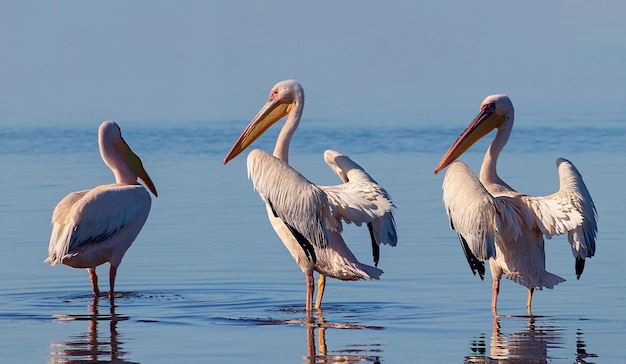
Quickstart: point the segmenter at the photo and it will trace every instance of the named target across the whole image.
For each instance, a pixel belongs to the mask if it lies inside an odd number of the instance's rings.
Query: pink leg
[[[495,316],[497,313],[497,300],[499,292],[500,284],[500,279],[498,278],[496,279],[494,278],[492,286],[492,312]]]
[[[306,300],[306,308],[305,308],[307,312],[311,312],[312,310],[312,304],[314,289],[314,279],[313,274],[306,274],[307,293]]]
[[[531,317],[532,316],[532,312],[531,307],[533,294],[534,292],[534,288],[529,288],[528,293],[527,307],[528,313]]]
[[[112,265],[110,266],[109,277],[110,289],[109,293],[109,297],[112,301],[113,300],[115,296],[115,292],[114,288],[115,284],[115,280],[117,271],[117,267]]]
[[[96,272],[95,267],[93,268],[88,268],[91,283],[93,291],[95,296],[98,297],[100,296],[100,292],[98,286],[98,278]]]

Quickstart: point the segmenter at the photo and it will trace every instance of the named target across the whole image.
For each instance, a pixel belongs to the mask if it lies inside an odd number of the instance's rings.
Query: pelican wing
[[[379,244],[397,245],[397,237],[396,226],[391,207],[395,207],[387,191],[374,180],[359,164],[340,152],[328,149],[324,154],[324,160],[330,168],[345,183],[340,186],[322,187],[329,195],[331,201],[336,200],[336,204],[331,203],[331,208],[334,208],[333,213],[336,218],[342,219],[348,223],[353,222],[359,225],[364,222],[367,224],[371,242],[374,264],[378,265],[380,254]],[[375,210],[368,209],[369,203],[353,204],[345,197],[349,195],[354,195],[365,200],[374,202]],[[366,211],[362,211],[364,205]],[[379,215],[382,210],[383,214]],[[349,208],[341,208],[347,206]]]
[[[457,161],[450,164],[443,181],[443,194],[444,204],[451,223],[451,228],[458,233],[466,256],[473,271],[477,269],[478,261],[483,261],[495,256],[495,234],[503,228],[502,219],[498,207],[502,206],[505,211],[509,210],[506,202],[500,202],[487,192],[485,188],[465,164]],[[482,270],[484,275],[484,264]]]
[[[354,182],[350,181],[341,185],[333,186],[320,186],[328,196],[332,215],[337,221],[342,220],[348,223],[353,223],[359,226],[366,222],[369,231],[372,250],[372,255],[376,267],[380,258],[380,244],[388,244],[392,246],[397,245],[397,239],[396,224],[391,210],[394,205],[383,188],[374,183],[360,182]]]
[[[71,193],[58,204],[53,213],[53,228],[49,248],[49,256],[45,261],[53,264],[62,262],[63,258],[81,246],[100,242],[105,240],[121,229],[136,218],[143,210],[150,207],[151,200],[146,190],[140,185],[122,185],[114,184],[100,186],[90,190]]]
[[[387,244],[391,246],[397,246],[397,233],[395,220],[393,215],[391,211],[389,211],[383,215],[383,216],[372,221],[368,225],[372,239],[379,245],[382,244]]]
[[[573,255],[577,258],[577,274],[580,275],[584,266],[584,258],[593,256],[595,252],[595,244],[597,232],[597,210],[579,172],[572,163],[565,159],[559,158],[556,163],[559,174],[560,186],[559,191],[549,196],[540,197],[526,196],[527,203],[535,213],[535,222],[543,234],[548,238],[568,232],[568,240],[571,246]]]
[[[393,206],[392,202],[381,187],[372,183],[353,183],[350,182],[339,185],[333,186],[319,186],[327,194],[333,217],[343,220],[348,223],[353,223],[359,226],[363,223],[369,223],[390,213]],[[391,217],[392,222],[394,217]]]
[[[397,235],[395,221],[391,209],[393,206],[392,202],[380,191],[380,186],[370,183],[345,183],[345,184],[334,186],[320,186],[328,196],[332,215],[338,222],[340,233],[342,228],[340,221],[342,220],[348,223],[353,223],[359,226],[366,222],[369,231],[372,250],[372,254],[375,265],[379,262],[380,253],[379,244],[389,244],[393,246],[397,245]]]
[[[67,239],[63,238],[65,227],[71,224],[71,218],[72,207],[84,197],[91,190],[82,190],[84,191],[73,192],[69,194],[58,203],[53,212],[52,218],[53,228],[50,241],[50,248],[59,244],[56,243]],[[66,251],[61,254],[61,258],[69,249],[69,244],[64,250]],[[50,257],[53,257],[51,249],[50,253]]]
[[[330,218],[330,211],[327,198],[325,193],[286,163],[275,157],[259,149],[255,149],[250,152],[247,160],[249,177],[252,181],[255,190],[259,193],[263,200],[271,206],[273,211],[290,229],[294,229],[316,247],[325,248],[328,243],[328,229],[337,230],[339,223]]]

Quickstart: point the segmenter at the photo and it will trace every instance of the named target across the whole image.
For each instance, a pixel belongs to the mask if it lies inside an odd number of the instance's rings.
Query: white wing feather
[[[249,177],[255,189],[266,203],[269,203],[275,213],[287,224],[293,227],[310,242],[320,248],[326,247],[328,243],[328,234],[327,229],[334,231],[341,231],[341,223],[330,218],[331,214],[326,195],[322,190],[310,182],[297,171],[281,160],[259,149],[255,149],[250,152],[247,160]]]
[[[559,173],[560,187],[559,191],[549,196],[539,197],[527,196],[526,201],[535,213],[535,222],[543,234],[548,238],[568,232],[568,240],[572,248],[573,256],[582,258],[591,257],[595,254],[595,243],[597,232],[597,212],[595,206],[578,170],[567,159],[559,158],[557,162],[557,168]]]
[[[348,223],[353,223],[359,226],[363,223],[367,223],[371,222],[375,219],[379,218],[390,212],[393,206],[392,202],[381,193],[380,189],[373,188],[372,184],[346,183],[341,185],[331,186],[318,186],[327,194],[333,216],[343,220]]]
[[[501,234],[503,240],[514,241],[521,236],[523,229],[536,226],[547,238],[566,233],[574,256],[582,258],[594,256],[595,250],[595,243],[597,232],[597,211],[580,174],[570,162],[562,158],[557,160],[560,182],[560,191],[548,196],[537,196],[519,195],[519,198],[504,196],[492,197],[480,182],[463,162],[455,162],[449,166],[444,181],[444,203],[454,230],[464,237],[473,253],[482,260],[495,255],[493,248],[495,234]],[[506,249],[506,245],[498,246],[502,249]]]
[[[91,190],[70,193],[58,204],[53,213],[53,228],[49,248],[49,256],[45,261],[53,264],[62,262],[63,258],[79,247],[86,244],[97,243],[106,239],[135,219],[146,206],[151,204],[151,200],[145,188],[140,185],[114,185],[102,185]]]
[[[495,256],[495,235],[506,228],[498,212],[498,207],[508,205],[504,203],[498,203],[492,195],[488,193],[481,183],[464,163],[457,161],[449,165],[443,181],[443,198],[445,207],[453,229],[464,238],[473,254],[482,261]]]
[[[333,215],[349,223],[354,223],[359,226],[363,223],[369,223],[373,237],[376,244],[388,244],[392,246],[397,245],[397,236],[395,220],[392,211],[394,205],[387,191],[374,180],[362,167],[347,156],[337,151],[328,149],[324,154],[324,159],[327,164],[339,177],[344,183],[343,185],[328,187],[320,187],[329,193]],[[369,202],[364,203],[363,199]]]

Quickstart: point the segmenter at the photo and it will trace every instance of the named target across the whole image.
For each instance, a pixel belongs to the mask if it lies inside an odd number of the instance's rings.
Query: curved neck
[[[100,141],[100,153],[102,158],[105,163],[112,171],[115,177],[116,183],[121,184],[137,184],[137,174],[131,170],[131,169],[121,156],[114,146],[111,143]]]
[[[116,181],[116,183],[130,185],[138,183],[136,174],[133,172],[125,165],[121,168],[111,168],[114,174]]]
[[[273,155],[288,164],[288,159],[289,145],[292,137],[298,127],[302,114],[304,102],[303,98],[299,98],[294,104],[288,116],[286,121],[277,138]]]
[[[482,163],[480,171],[480,180],[484,185],[495,184],[507,186],[505,182],[497,175],[497,158],[507,142],[512,130],[513,123],[513,119],[511,118],[504,123],[501,128],[499,128],[494,139],[488,148]]]

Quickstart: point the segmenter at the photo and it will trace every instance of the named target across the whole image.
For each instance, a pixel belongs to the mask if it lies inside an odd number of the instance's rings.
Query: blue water
[[[625,231],[626,131],[624,120],[607,116],[588,123],[586,118],[547,119],[518,115],[517,124],[500,160],[499,174],[514,187],[529,194],[547,195],[559,188],[555,161],[559,156],[571,159],[583,175],[599,212],[598,250],[577,282],[572,257],[565,236],[547,241],[547,269],[568,280],[554,289],[536,292],[532,318],[525,314],[526,289],[503,280],[499,303],[499,316],[494,318],[490,310],[491,280],[473,277],[441,206],[441,175],[431,173],[440,158],[466,125],[438,120],[429,127],[422,120],[399,122],[383,126],[322,120],[304,120],[292,143],[290,163],[315,183],[331,184],[340,182],[324,163],[321,155],[326,148],[340,149],[361,164],[390,192],[396,204],[399,246],[382,248],[380,267],[385,271],[380,281],[356,282],[329,280],[322,310],[308,318],[304,311],[304,277],[271,229],[262,202],[246,178],[245,154],[223,167],[222,160],[247,121],[163,123],[119,123],[125,139],[143,161],[158,190],[148,221],[120,266],[116,287],[123,293],[113,307],[106,298],[93,302],[87,272],[63,266],[51,267],[42,263],[47,254],[52,209],[65,194],[114,180],[98,154],[96,132],[99,122],[77,125],[45,126],[8,126],[0,129],[0,241],[4,254],[0,270],[0,340],[2,362],[59,362],[107,361],[153,363],[185,362],[342,363],[483,363],[498,359],[516,362],[619,363],[626,357],[626,260],[622,242]],[[348,225],[344,238],[362,262],[371,262],[367,232]],[[476,171],[490,138],[485,138],[461,158]],[[278,129],[274,127],[254,145],[270,151]],[[108,266],[100,266],[101,286],[106,291]]]

